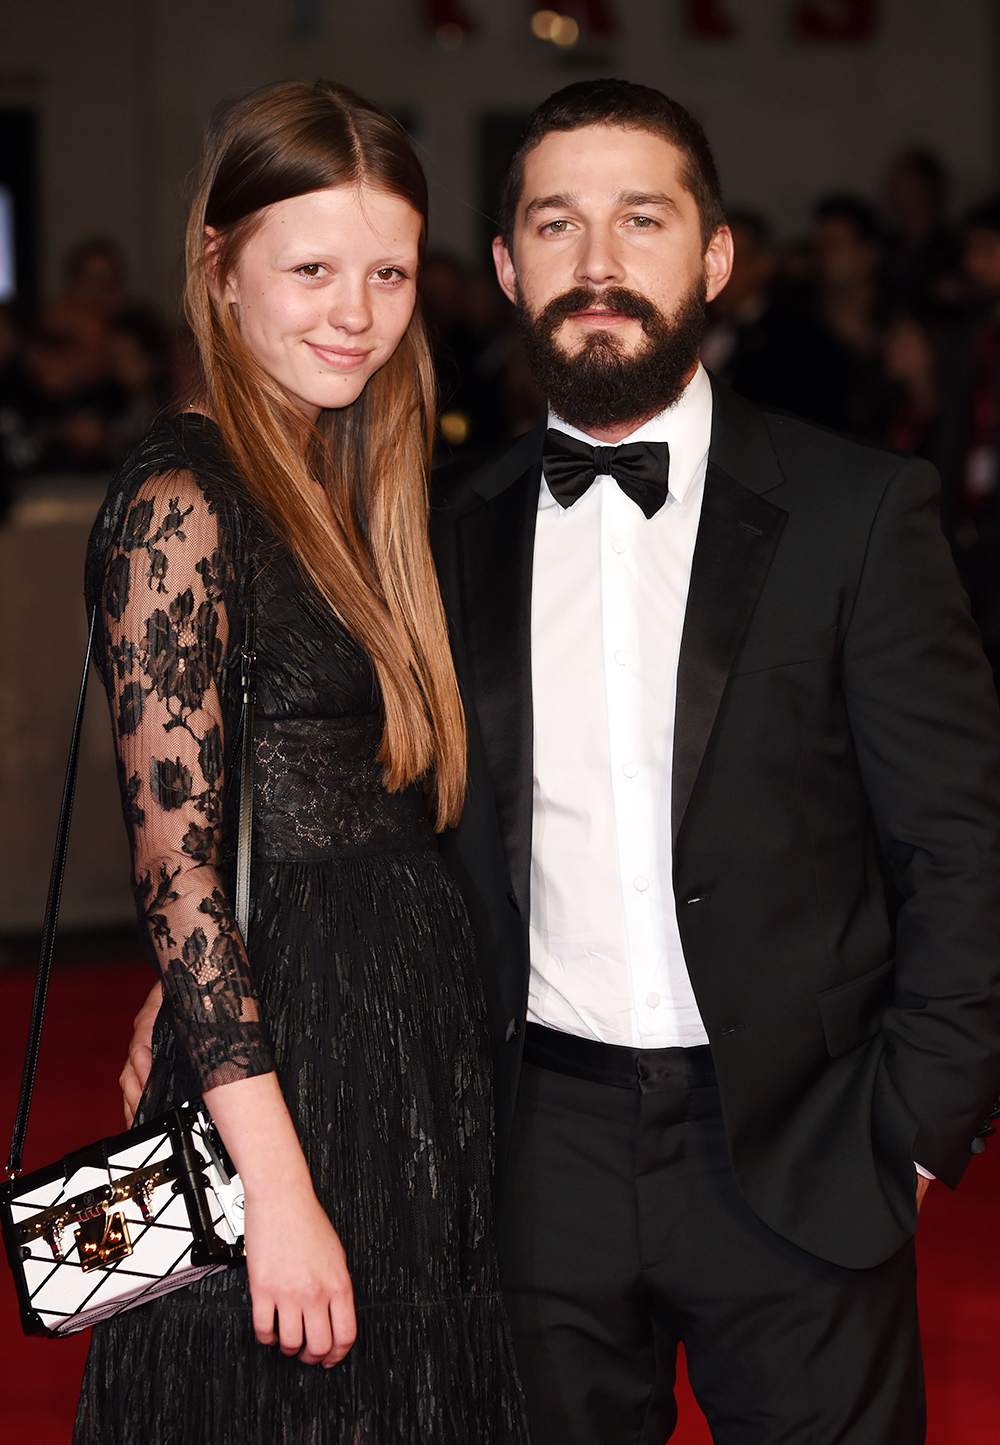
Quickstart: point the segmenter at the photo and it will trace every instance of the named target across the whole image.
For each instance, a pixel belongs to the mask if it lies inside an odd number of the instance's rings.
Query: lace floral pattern
[[[191,470],[156,471],[155,447],[115,483],[92,537],[90,567],[102,610],[98,654],[111,708],[124,811],[132,849],[134,890],[140,922],[160,970],[176,1029],[202,1089],[271,1070],[274,1063],[259,1020],[254,984],[223,880],[227,738],[236,729],[231,696],[240,642],[231,624],[231,613],[239,616],[238,583],[226,510]]]

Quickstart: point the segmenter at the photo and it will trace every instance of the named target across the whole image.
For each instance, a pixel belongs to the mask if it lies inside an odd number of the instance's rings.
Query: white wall
[[[419,27],[420,0],[311,0],[321,26],[314,39],[296,39],[292,28],[301,0],[38,0],[7,6],[0,34],[0,105],[35,104],[42,117],[42,210],[45,284],[51,291],[64,249],[88,233],[111,233],[125,245],[139,290],[164,303],[177,301],[184,181],[197,162],[200,130],[219,97],[278,79],[330,75],[416,117],[433,191],[433,241],[473,258],[478,244],[476,118],[485,111],[526,111],[548,92],[576,78],[612,73],[659,86],[696,110],[714,142],[728,199],[761,207],[787,235],[803,224],[811,198],[830,187],[849,187],[874,196],[885,163],[902,144],[918,141],[933,146],[955,172],[958,203],[964,204],[997,183],[996,46],[993,0],[882,0],[884,20],[878,40],[864,47],[804,45],[791,40],[786,27],[790,0],[727,0],[727,11],[741,26],[740,38],[726,43],[698,42],[684,32],[680,0],[617,0],[624,31],[610,49],[585,58],[536,41],[528,32],[529,5],[517,0],[464,0],[481,32],[456,51],[444,51]]]

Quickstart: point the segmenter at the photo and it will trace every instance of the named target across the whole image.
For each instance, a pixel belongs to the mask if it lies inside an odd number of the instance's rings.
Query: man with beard
[[[932,469],[759,410],[710,381],[697,360],[703,303],[724,285],[732,257],[713,160],[701,129],[684,109],[648,87],[601,80],[567,87],[536,111],[507,177],[496,256],[501,284],[516,304],[531,363],[551,402],[550,422],[477,471],[457,464],[440,475],[433,538],[469,725],[469,796],[460,826],[441,840],[470,908],[490,1010],[502,1183],[501,1264],[535,1445],[663,1445],[675,1423],[673,1380],[678,1342],[717,1445],[914,1445],[924,1437],[912,1237],[928,1173],[953,1186],[985,1141],[1000,1082],[1000,723],[995,692],[936,518]],[[148,1016],[132,1054],[145,1071]]]
[[[996,696],[936,518],[932,469],[759,410],[710,381],[697,359],[704,304],[726,284],[732,253],[711,152],[694,118],[658,92],[619,80],[572,84],[536,110],[505,183],[495,261],[550,417],[487,467],[441,474],[434,543],[470,725],[470,793],[461,825],[443,844],[470,903],[491,1009],[504,1175],[500,1264],[537,1445],[663,1445],[676,1419],[672,1388],[678,1341],[717,1445],[917,1443],[925,1432],[912,1237],[928,1175],[954,1185],[990,1130],[1000,1079],[1000,766]]]

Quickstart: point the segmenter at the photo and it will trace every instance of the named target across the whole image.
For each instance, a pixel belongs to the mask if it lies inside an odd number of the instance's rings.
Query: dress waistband
[[[329,719],[259,719],[255,721],[254,836],[254,859],[277,862],[312,862],[367,854],[436,850],[437,844],[422,788],[418,784],[390,794],[386,789],[378,754],[383,726],[378,714]]]
[[[530,1064],[590,1081],[646,1093],[672,1088],[681,1089],[713,1085],[717,1082],[709,1045],[655,1049],[632,1049],[583,1038],[530,1022],[526,1026],[523,1058]]]

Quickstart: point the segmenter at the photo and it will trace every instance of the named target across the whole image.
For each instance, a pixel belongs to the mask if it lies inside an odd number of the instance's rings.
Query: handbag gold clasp
[[[83,1221],[75,1233],[83,1272],[121,1260],[133,1252],[124,1214],[119,1212],[103,1212]]]

